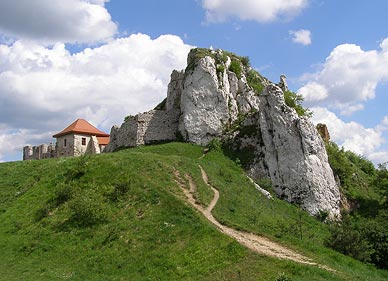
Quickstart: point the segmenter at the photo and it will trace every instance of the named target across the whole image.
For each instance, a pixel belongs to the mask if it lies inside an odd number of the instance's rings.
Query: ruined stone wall
[[[56,153],[55,146],[52,144],[46,145],[48,144],[40,144],[42,145],[34,146],[27,146],[23,147],[23,160],[37,160],[49,158],[54,158],[56,157]]]
[[[138,144],[142,145],[145,144],[151,144],[156,142],[176,140],[176,133],[178,129],[179,115],[179,110],[171,110],[167,111],[157,110],[153,110],[148,112],[138,115]]]
[[[178,129],[179,117],[180,112],[178,109],[166,110],[153,110],[133,116],[129,117],[120,127],[116,126],[112,127],[110,135],[111,137],[110,142],[105,148],[104,152],[111,152],[121,147],[134,147],[139,145],[150,144],[165,141],[176,140],[176,133]]]

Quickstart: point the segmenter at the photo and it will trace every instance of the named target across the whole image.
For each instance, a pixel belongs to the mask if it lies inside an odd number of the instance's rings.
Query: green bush
[[[369,262],[372,251],[372,246],[363,234],[363,231],[359,227],[359,226],[352,222],[350,217],[348,215],[344,215],[341,223],[333,223],[330,227],[330,237],[325,240],[325,245],[337,251],[354,258],[364,262]]]
[[[240,57],[241,62],[245,67],[249,67],[250,65],[250,60],[248,56],[242,56],[244,57]]]
[[[72,198],[74,189],[71,185],[63,183],[57,185],[57,189],[56,189],[53,202],[55,206],[58,206],[66,202]]]
[[[219,75],[223,73],[224,73],[225,70],[225,66],[222,64],[218,64],[220,65],[217,65],[216,69],[217,75]]]
[[[295,93],[291,91],[285,91],[284,94],[285,101],[286,105],[292,108],[294,108],[299,116],[305,116],[310,117],[312,116],[312,112],[308,109],[304,108],[302,105],[303,100],[303,96]]]
[[[248,85],[252,88],[257,95],[258,95],[263,91],[264,87],[264,86],[262,83],[262,79],[261,77],[255,70],[251,69],[247,72],[247,81]]]
[[[229,67],[229,70],[235,73],[238,79],[242,78],[241,77],[242,69],[240,62],[236,60],[232,60],[232,61]]]
[[[107,196],[109,197],[111,201],[117,201],[120,199],[129,192],[131,183],[130,181],[126,182],[122,182],[114,184],[113,188],[109,195]]]
[[[109,214],[109,210],[108,205],[103,201],[105,201],[103,196],[92,189],[87,189],[80,192],[69,202],[69,206],[71,213],[71,221],[77,225],[83,227],[91,226],[100,223],[107,221]]]
[[[221,141],[217,138],[213,138],[209,143],[207,146],[210,152],[211,151],[220,151],[222,150],[222,146]]]
[[[84,154],[74,159],[69,166],[65,168],[64,177],[65,175],[65,182],[69,182],[80,178],[87,172],[88,166],[88,162],[90,158],[90,155],[86,154]]]

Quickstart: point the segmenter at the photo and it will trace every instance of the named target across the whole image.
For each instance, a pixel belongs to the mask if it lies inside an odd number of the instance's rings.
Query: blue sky
[[[20,160],[23,145],[53,142],[51,136],[78,118],[84,118],[108,133],[112,125],[121,123],[125,116],[148,110],[165,97],[171,70],[185,68],[187,51],[194,46],[220,48],[250,57],[252,66],[273,82],[278,82],[280,74],[286,74],[289,87],[305,96],[305,104],[314,110],[313,122],[327,123],[333,141],[371,159],[375,163],[388,162],[388,29],[388,2],[383,0],[363,1],[283,0],[149,0],[135,1],[113,0],[1,0],[0,5],[0,161]]]

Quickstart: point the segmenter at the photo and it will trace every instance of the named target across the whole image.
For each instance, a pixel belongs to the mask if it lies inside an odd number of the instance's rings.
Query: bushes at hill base
[[[388,269],[388,210],[381,210],[378,216],[374,219],[363,219],[355,217],[352,218],[348,215],[344,215],[342,223],[337,223],[330,226],[331,235],[325,242],[326,246],[330,247],[337,251],[361,261],[375,264],[378,267],[384,269]]]
[[[325,245],[337,251],[354,258],[364,262],[369,262],[372,251],[371,248],[372,248],[369,242],[366,238],[363,232],[362,228],[352,221],[349,215],[343,215],[342,222],[337,223],[333,223],[330,227],[331,234],[329,238],[325,241]]]
[[[380,164],[377,170],[372,163],[364,157],[338,147],[335,143],[328,143],[326,147],[330,164],[336,177],[339,179],[341,192],[356,206],[349,210],[343,216],[342,223],[335,223],[330,226],[330,236],[325,242],[326,245],[342,253],[353,257],[361,261],[373,263],[380,268],[388,269],[388,175],[387,164]]]

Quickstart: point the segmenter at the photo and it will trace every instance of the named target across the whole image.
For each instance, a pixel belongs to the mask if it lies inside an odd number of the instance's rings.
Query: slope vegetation
[[[387,280],[388,273],[369,266],[324,247],[322,242],[330,234],[327,226],[297,208],[281,200],[269,200],[255,189],[238,165],[224,156],[220,151],[211,151],[202,158],[202,147],[179,143],[142,147],[89,157],[58,159],[0,164],[0,265],[0,280],[240,280]],[[192,180],[197,188],[191,192],[199,205],[206,209],[213,199],[214,193],[203,180],[199,163],[207,173],[209,183],[218,189],[220,197],[212,212],[215,219],[223,225],[238,230],[264,236],[277,243],[302,254],[315,262],[333,268],[335,272],[286,260],[266,256],[251,251],[220,231],[189,203],[177,180],[175,171],[190,178],[180,177],[188,190]]]

